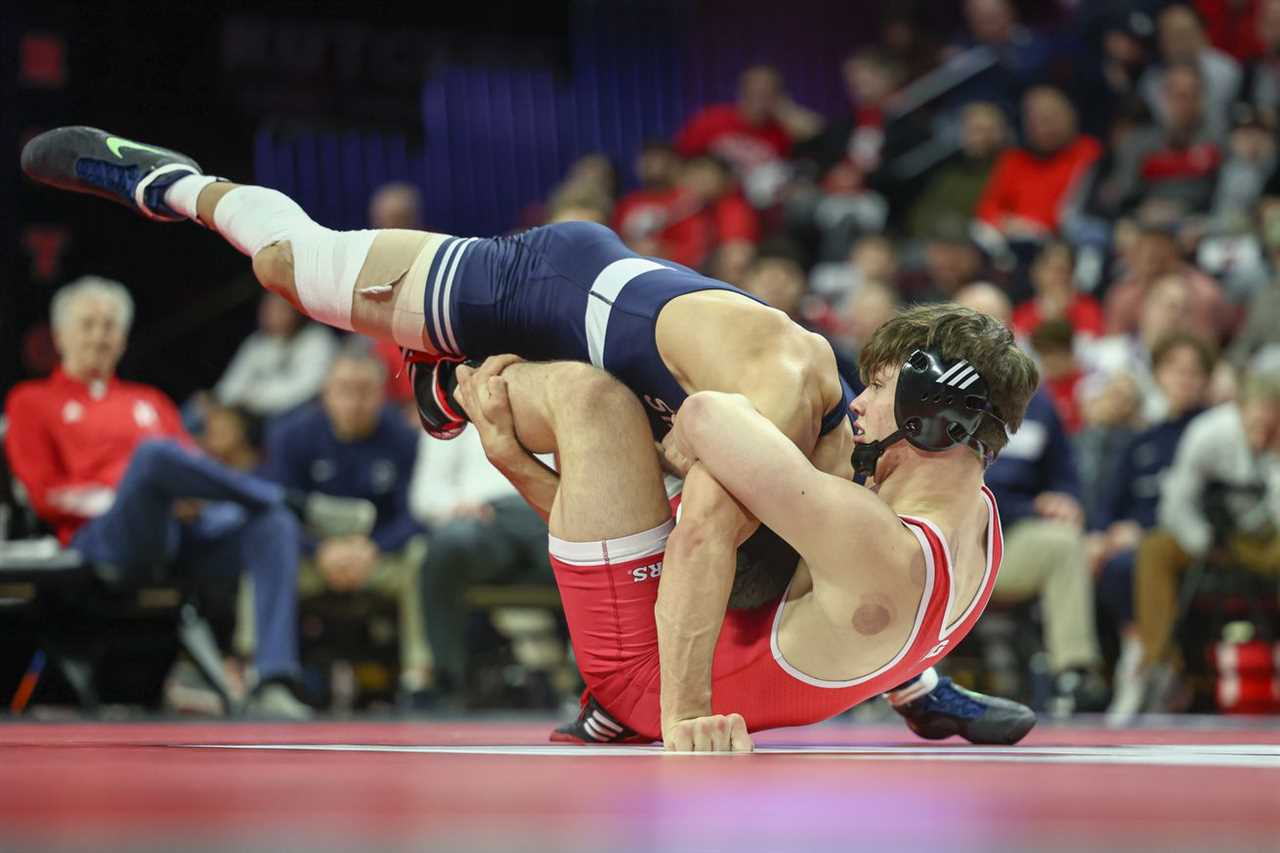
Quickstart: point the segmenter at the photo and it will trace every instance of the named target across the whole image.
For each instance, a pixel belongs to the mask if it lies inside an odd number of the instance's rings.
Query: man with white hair
[[[295,609],[298,545],[293,507],[312,525],[328,529],[370,525],[372,512],[367,504],[287,493],[282,487],[232,470],[203,455],[183,429],[178,409],[159,389],[115,378],[135,309],[125,286],[104,278],[84,277],[57,291],[51,306],[53,334],[62,362],[51,377],[19,383],[7,398],[5,448],[10,466],[27,491],[37,515],[54,529],[61,541],[121,578],[141,575],[155,565],[179,562],[192,574],[246,570],[252,575],[258,595],[255,619],[259,644],[256,657],[258,684],[249,702],[250,713],[283,718],[306,718],[309,710],[292,695],[291,683],[299,674]]]

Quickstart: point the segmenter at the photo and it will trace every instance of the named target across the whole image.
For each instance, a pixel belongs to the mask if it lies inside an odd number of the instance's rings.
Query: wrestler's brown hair
[[[1011,433],[1020,426],[1028,403],[1040,383],[1038,369],[1030,357],[1019,348],[1010,329],[994,318],[951,303],[912,305],[878,328],[859,355],[859,372],[865,384],[884,368],[901,366],[916,349],[930,350],[948,362],[963,359],[972,365],[987,383],[993,414],[1005,423]],[[1008,436],[1002,426],[994,420],[984,419],[975,436],[995,455],[1007,445]]]

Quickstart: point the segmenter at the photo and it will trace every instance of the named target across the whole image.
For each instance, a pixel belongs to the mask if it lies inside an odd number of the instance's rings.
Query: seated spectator
[[[801,313],[802,300],[807,292],[807,282],[804,270],[793,251],[786,243],[774,242],[762,246],[760,251],[748,269],[741,288],[781,311],[803,325],[807,324]]]
[[[1280,535],[1276,532],[1280,513],[1280,370],[1254,373],[1245,380],[1239,401],[1214,407],[1191,420],[1180,439],[1172,466],[1163,484],[1157,512],[1158,527],[1143,537],[1137,549],[1134,593],[1137,631],[1142,650],[1141,667],[1114,707],[1116,719],[1123,720],[1140,710],[1165,711],[1178,706],[1180,657],[1173,633],[1180,575],[1197,560],[1226,563],[1271,576],[1280,573]]]
[[[205,429],[199,440],[200,445],[209,456],[231,469],[247,473],[258,473],[262,460],[264,433],[262,420],[241,407],[214,405],[205,414]]]
[[[258,315],[259,328],[243,342],[212,392],[216,400],[225,405],[239,405],[258,417],[272,418],[288,412],[314,397],[319,391],[337,344],[332,334],[326,327],[308,321],[281,297],[267,291],[261,298]]]
[[[1231,129],[1227,142],[1224,162],[1219,172],[1211,209],[1211,221],[1220,230],[1253,208],[1276,169],[1275,125],[1247,103],[1236,103],[1231,110]]]
[[[1256,34],[1258,49],[1252,60],[1246,67],[1240,97],[1252,105],[1273,127],[1280,123],[1280,0],[1260,0],[1257,5]]]
[[[998,66],[967,83],[962,90],[967,100],[985,100],[995,102],[1009,115],[1013,115],[1025,90],[1039,80],[1050,58],[1050,47],[1042,37],[1019,23],[1016,10],[1011,0],[966,0],[963,10],[969,33],[951,47],[952,53],[977,47],[985,48],[993,53]]]
[[[873,333],[896,314],[899,308],[899,300],[895,289],[872,278],[864,282],[855,290],[844,297],[843,303],[839,306],[833,344],[841,376],[859,393],[862,386],[857,368],[858,355]]]
[[[1081,111],[1081,125],[1085,132],[1100,138],[1106,138],[1117,119],[1135,103],[1141,103],[1138,93],[1138,82],[1153,52],[1152,36],[1156,27],[1147,10],[1151,4],[1143,0],[1125,0],[1119,3],[1105,0],[1093,4],[1094,15],[1084,14],[1082,39],[1087,52],[1073,63],[1073,96]]]
[[[298,590],[303,600],[329,592],[341,594],[367,592],[395,601],[399,607],[400,687],[402,698],[411,698],[429,687],[430,667],[421,607],[420,572],[426,549],[425,533],[408,511],[408,482],[416,460],[418,437],[405,423],[398,410],[385,404],[385,366],[361,338],[352,338],[332,362],[320,403],[304,408],[279,424],[268,437],[267,469],[272,479],[288,487],[371,501],[377,509],[377,522],[369,533],[295,540],[307,554],[298,573]]]
[[[1020,336],[1027,337],[1045,320],[1065,320],[1076,335],[1088,340],[1101,336],[1104,331],[1103,312],[1100,304],[1093,297],[1078,290],[1074,282],[1075,255],[1069,243],[1054,241],[1045,245],[1037,255],[1030,269],[1030,277],[1036,295],[1017,306],[1013,313],[1012,326]]]
[[[1042,378],[1042,387],[1050,396],[1068,435],[1075,435],[1083,425],[1083,415],[1077,397],[1077,390],[1084,374],[1075,354],[1073,338],[1074,332],[1069,322],[1063,318],[1040,323],[1029,337],[1030,344],[1038,359]]]
[[[371,196],[369,207],[369,220],[371,229],[396,229],[423,230],[422,197],[417,187],[407,182],[392,182],[381,186]]]
[[[35,512],[67,544],[98,565],[100,575],[119,581],[148,581],[157,567],[179,564],[191,576],[246,572],[261,591],[254,617],[260,642],[255,659],[258,683],[247,704],[252,713],[289,719],[308,718],[310,710],[293,696],[292,686],[300,671],[296,646],[295,581],[298,563],[298,524],[291,510],[339,531],[370,522],[371,507],[350,502],[327,503],[230,469],[200,452],[182,427],[177,408],[159,389],[118,379],[114,373],[124,350],[133,312],[133,301],[123,284],[86,276],[57,291],[51,306],[52,326],[62,364],[50,378],[19,383],[7,397],[5,450],[12,471],[28,492]]]
[[[611,198],[595,187],[581,184],[564,184],[550,197],[545,210],[546,224],[577,221],[592,222],[599,224],[607,224],[612,212],[612,203]]]
[[[1235,59],[1243,62],[1259,55],[1263,50],[1259,37],[1259,20],[1265,4],[1254,0],[1195,0],[1194,7],[1200,18],[1203,28],[1210,43]]]
[[[904,301],[915,302],[944,301],[952,298],[962,287],[985,276],[984,255],[970,235],[968,227],[962,220],[944,219],[937,222],[924,249],[923,268],[907,272],[899,283]]]
[[[862,48],[846,59],[842,69],[849,106],[849,113],[828,123],[821,133],[806,143],[797,146],[794,155],[797,160],[811,161],[818,174],[825,174],[838,162],[847,160],[858,173],[859,183],[866,184],[879,169],[884,151],[900,151],[911,146],[911,141],[896,140],[891,143],[886,136],[894,131],[889,124],[893,96],[906,80],[906,69],[888,52],[876,47]]]
[[[846,260],[816,265],[810,275],[810,286],[813,292],[835,303],[845,300],[867,282],[876,282],[895,289],[899,273],[899,261],[892,240],[880,234],[871,234],[858,239],[850,250]]]
[[[982,221],[998,230],[1006,240],[1040,240],[1057,231],[1067,207],[1077,201],[1080,184],[1103,151],[1098,141],[1078,132],[1074,107],[1060,90],[1045,85],[1030,90],[1023,99],[1023,117],[1026,146],[1005,151],[1000,157],[977,205],[977,215]]]
[[[1095,629],[1092,577],[1088,564],[1074,453],[1050,398],[1042,389],[1031,399],[1022,425],[986,472],[985,482],[996,496],[1004,537],[1003,561],[991,600],[1015,604],[1039,596],[1044,624],[1044,642],[1054,680],[1055,705],[1066,711],[1100,710],[1102,705],[1101,660]],[[1010,311],[1007,301],[994,316],[1007,318]],[[966,289],[961,298],[978,291]]]
[[[1260,206],[1260,228],[1270,267],[1269,284],[1255,293],[1249,302],[1240,329],[1232,339],[1227,355],[1230,362],[1237,370],[1243,370],[1250,359],[1265,348],[1280,346],[1280,198]]]
[[[610,225],[630,248],[640,254],[651,256],[663,254],[658,236],[667,223],[667,213],[682,163],[681,159],[672,146],[664,142],[651,141],[644,144],[635,162],[635,171],[639,184],[637,188],[620,199],[615,207]]]
[[[520,496],[503,475],[490,464],[474,427],[446,443],[423,436],[410,492],[410,507],[414,517],[431,528],[430,540],[422,578],[422,609],[426,616],[427,635],[435,664],[436,688],[457,700],[468,685],[466,589],[478,584],[533,584],[553,587],[555,582],[547,554],[547,524]]]
[[[772,205],[786,177],[784,163],[795,142],[809,139],[821,130],[822,122],[818,116],[793,102],[787,94],[781,74],[772,66],[760,65],[747,68],[739,78],[738,100],[734,103],[716,104],[704,108],[693,116],[676,135],[675,148],[685,158],[711,154],[721,158],[730,164],[743,183],[748,198],[759,208]]]
[[[1144,425],[1158,422],[1165,418],[1167,405],[1152,374],[1152,354],[1159,341],[1173,332],[1189,332],[1201,337],[1194,328],[1194,319],[1190,315],[1192,299],[1187,279],[1181,275],[1173,274],[1158,279],[1142,306],[1139,327],[1137,333],[1107,335],[1091,345],[1083,352],[1090,374],[1081,390],[1087,420],[1093,420],[1089,413],[1093,398],[1118,376],[1122,375],[1135,384],[1138,393],[1140,421]]]
[[[904,220],[907,235],[917,240],[927,238],[936,222],[943,219],[971,220],[974,216],[980,199],[993,171],[998,157],[1009,141],[1009,132],[1004,113],[991,102],[975,102],[963,107],[960,150],[934,168],[926,175],[923,185],[906,212]]]
[[[932,28],[922,27],[922,4],[908,0],[891,5],[881,10],[879,45],[904,68],[907,82],[913,81],[936,68],[939,61],[939,47],[932,34]]]
[[[1139,92],[1154,115],[1163,123],[1168,122],[1170,103],[1161,93],[1170,69],[1178,65],[1187,65],[1196,69],[1203,83],[1205,96],[1205,120],[1209,130],[1217,136],[1225,135],[1228,125],[1227,109],[1237,97],[1241,87],[1242,73],[1239,64],[1228,55],[1209,44],[1203,25],[1195,10],[1188,5],[1177,4],[1166,7],[1157,17],[1159,61],[1145,72],[1139,82]]]
[[[1166,221],[1191,214],[1209,212],[1222,159],[1225,126],[1206,122],[1206,100],[1201,73],[1195,65],[1175,64],[1164,70],[1159,94],[1163,107],[1158,125],[1134,130],[1120,138],[1114,147],[1111,170],[1097,183],[1092,204],[1104,216],[1113,218],[1136,209],[1145,216],[1157,216]]]
[[[633,249],[654,249],[653,254],[701,270],[718,250],[725,253],[724,263],[729,269],[727,274],[740,278],[742,269],[752,256],[760,234],[759,216],[737,191],[731,171],[723,161],[711,156],[697,156],[682,164],[674,187],[664,193],[656,191],[650,194],[639,209],[634,209],[622,225],[624,238]]]
[[[1098,579],[1098,601],[1121,637],[1121,653],[1113,683],[1120,685],[1135,678],[1142,650],[1133,627],[1133,586],[1136,549],[1143,535],[1156,526],[1156,514],[1162,484],[1174,460],[1175,450],[1188,423],[1202,412],[1216,357],[1211,348],[1200,339],[1180,332],[1162,339],[1153,352],[1153,372],[1168,403],[1167,418],[1137,433],[1105,462],[1101,486],[1102,498],[1090,509],[1091,557]],[[1115,698],[1123,702],[1122,690]]]
[[[1183,258],[1175,233],[1170,228],[1150,226],[1142,229],[1132,254],[1132,263],[1128,274],[1109,288],[1103,303],[1104,317],[1108,334],[1132,334],[1138,330],[1146,301],[1155,284],[1169,276],[1179,276],[1188,288],[1187,322],[1189,330],[1216,344],[1225,338],[1234,325],[1234,315],[1226,301],[1217,282],[1202,273]]]

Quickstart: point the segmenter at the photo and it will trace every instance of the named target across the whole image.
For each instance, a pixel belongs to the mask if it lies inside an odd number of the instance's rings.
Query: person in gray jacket
[[[1222,562],[1270,575],[1280,574],[1280,402],[1280,369],[1257,370],[1245,379],[1239,400],[1206,411],[1188,424],[1163,487],[1157,515],[1159,525],[1138,546],[1135,581],[1135,615],[1144,655],[1141,674],[1130,701],[1114,708],[1117,716],[1130,715],[1144,706],[1149,710],[1168,710],[1180,666],[1172,635],[1176,614],[1176,598],[1180,574],[1196,561]]]

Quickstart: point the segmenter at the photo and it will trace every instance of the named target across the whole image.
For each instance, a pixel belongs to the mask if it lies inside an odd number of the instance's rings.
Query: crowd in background
[[[1203,562],[1274,578],[1280,573],[1280,189],[1276,134],[1280,113],[1280,0],[1080,3],[1074,27],[1083,34],[1066,68],[1054,37],[1022,25],[1010,0],[965,0],[966,31],[943,45],[907,10],[887,12],[877,41],[852,53],[840,69],[850,101],[844,114],[821,116],[790,99],[782,75],[767,65],[743,69],[735,100],[696,111],[672,139],[647,141],[632,165],[590,153],[577,160],[545,202],[514,213],[521,227],[575,219],[607,223],[636,251],[690,266],[754,294],[830,340],[845,378],[858,387],[857,352],[879,325],[904,303],[949,300],[1001,317],[1040,364],[1043,382],[1021,429],[987,474],[1001,508],[1006,554],[994,598],[998,606],[1038,602],[1038,627],[1055,699],[1067,710],[1174,710],[1190,704],[1177,637],[1181,576]],[[474,435],[445,444],[417,435],[411,395],[396,348],[307,324],[285,302],[267,295],[258,322],[213,390],[188,401],[169,433],[232,470],[300,495],[325,494],[374,503],[377,523],[364,530],[323,534],[289,521],[296,543],[287,580],[302,598],[369,590],[395,604],[403,696],[456,694],[468,681],[464,595],[468,584],[551,584],[542,523],[488,465]],[[380,189],[370,204],[370,227],[423,228],[416,188],[397,183]],[[247,656],[261,650],[263,571],[242,589],[237,650]],[[256,518],[265,499],[244,499],[237,519]],[[191,510],[204,524],[213,503]],[[112,300],[110,286],[83,291]]]

